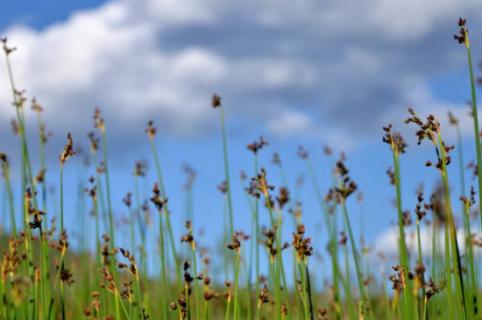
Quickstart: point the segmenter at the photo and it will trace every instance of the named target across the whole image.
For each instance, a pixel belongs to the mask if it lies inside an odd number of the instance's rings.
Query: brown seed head
[[[459,17],[458,23],[459,29],[458,34],[454,34],[453,37],[459,44],[463,44],[467,47],[469,47],[468,34],[468,30],[466,26],[466,19],[460,18]]]
[[[255,154],[257,154],[259,150],[268,145],[268,143],[264,138],[263,136],[260,136],[259,140],[254,142],[247,145],[248,150],[252,151]]]
[[[97,106],[95,109],[93,118],[94,122],[94,128],[96,128],[103,132],[105,131],[105,123],[100,110]]]
[[[65,146],[63,151],[59,157],[59,160],[62,166],[70,157],[71,157],[75,154],[73,140],[70,132],[67,135],[67,142]]]
[[[221,107],[221,97],[219,95],[215,94],[212,96],[212,100],[211,103],[213,108],[216,108]]]
[[[35,97],[33,97],[31,103],[32,103],[31,108],[34,111],[38,113],[41,113],[43,111],[43,107],[38,102]]]
[[[459,122],[458,117],[457,119],[451,111],[449,111],[448,114],[449,123],[454,126],[457,126]]]
[[[156,134],[157,129],[156,128],[154,125],[154,124],[153,120],[149,120],[146,128],[145,131],[147,135],[150,140],[153,140]]]

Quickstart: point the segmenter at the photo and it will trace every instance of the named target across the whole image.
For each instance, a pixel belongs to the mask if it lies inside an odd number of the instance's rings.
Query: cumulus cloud
[[[399,232],[398,228],[392,227],[387,229],[380,234],[376,238],[374,242],[374,251],[377,253],[381,252],[386,256],[392,258],[397,258],[399,253],[398,243],[399,239]],[[421,227],[420,233],[421,245],[423,256],[428,257],[432,256],[433,240],[433,231],[431,227],[425,227]],[[418,251],[416,233],[413,229],[406,233],[406,241],[407,247],[412,256],[416,257]],[[458,229],[457,233],[457,237],[460,248],[463,251],[465,247],[465,239],[466,235],[462,229]],[[444,238],[444,230],[439,228],[437,235],[438,242],[437,247],[443,251],[445,247]],[[482,254],[482,250],[478,246],[474,246],[477,255]],[[476,233],[474,238],[479,239],[481,235]]]
[[[433,0],[421,2],[414,0],[325,1],[291,2],[282,5],[274,1],[248,1],[229,3],[219,0],[188,1],[184,0],[114,0],[97,8],[76,12],[66,20],[39,30],[20,25],[14,25],[2,31],[20,49],[11,57],[18,86],[26,89],[45,105],[47,120],[54,131],[81,130],[90,125],[90,115],[95,105],[102,107],[117,140],[126,140],[128,128],[141,132],[146,119],[154,118],[163,133],[175,136],[189,136],[209,133],[213,118],[209,111],[209,97],[214,92],[221,94],[230,115],[238,121],[246,121],[279,136],[298,135],[307,132],[338,141],[355,136],[369,135],[409,105],[423,105],[424,109],[445,114],[447,108],[460,108],[436,98],[427,85],[431,77],[456,70],[463,64],[463,54],[451,38],[458,15],[468,16],[474,37],[479,26],[470,17],[482,8],[480,1]],[[4,123],[13,113],[8,90],[0,90],[0,118]],[[0,79],[3,88],[7,88],[7,78],[3,69]]]
[[[304,133],[309,132],[312,125],[310,118],[304,114],[296,112],[291,111],[287,111],[277,115],[270,120],[267,125],[268,129],[272,132],[280,136],[290,135],[298,133]]]

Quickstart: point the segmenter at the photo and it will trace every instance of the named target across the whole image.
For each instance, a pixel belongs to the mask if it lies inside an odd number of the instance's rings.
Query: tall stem
[[[232,236],[234,231],[233,210],[230,179],[229,168],[229,164],[227,144],[227,138],[225,126],[224,107],[221,107],[220,115],[221,123],[222,136],[223,150],[224,165],[225,173],[225,178],[227,190],[227,198],[229,217],[229,231]]]
[[[482,159],[480,141],[480,136],[478,115],[476,91],[475,84],[473,67],[471,49],[468,34],[464,28],[466,39],[465,43],[467,50],[467,56],[469,72],[469,76],[471,89],[471,101],[472,113],[474,124],[474,133],[476,149],[476,154],[478,173],[482,172]],[[481,221],[481,228],[482,226],[482,176],[480,173],[478,176],[478,181],[479,193],[478,191],[479,199],[479,214]]]

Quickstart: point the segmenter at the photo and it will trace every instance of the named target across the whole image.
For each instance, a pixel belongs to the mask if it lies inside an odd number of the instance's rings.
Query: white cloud
[[[399,251],[399,231],[398,227],[391,227],[382,232],[374,241],[374,253],[383,253],[386,257],[393,258],[398,257]],[[420,232],[421,245],[423,256],[428,257],[432,256],[433,240],[433,232],[432,227],[422,226]],[[406,232],[406,242],[408,250],[413,257],[417,257],[418,252],[416,231],[412,229]],[[459,229],[457,231],[457,237],[460,251],[463,251],[465,247],[465,234],[463,230]],[[437,237],[438,241],[437,246],[443,252],[445,247],[444,238],[444,229],[439,229],[435,232],[438,232]],[[478,247],[474,246],[478,255],[482,254],[482,250]],[[476,237],[480,239],[480,234]]]
[[[289,110],[290,111],[284,111],[279,114],[274,116],[267,124],[268,129],[273,133],[279,136],[288,136],[299,133],[306,133],[313,129],[313,126],[309,117],[305,114]]]
[[[459,106],[439,101],[426,86],[427,80],[440,67],[454,68],[454,51],[460,49],[450,38],[450,32],[456,32],[455,18],[482,9],[482,3],[470,0],[461,4],[454,0],[435,1],[371,0],[367,3],[356,1],[309,1],[304,4],[250,1],[231,3],[219,0],[188,1],[184,0],[114,0],[96,8],[75,13],[66,20],[39,31],[23,26],[13,26],[3,31],[19,49],[12,57],[17,86],[28,90],[28,94],[37,96],[45,106],[48,124],[56,131],[85,129],[90,122],[90,113],[95,105],[100,105],[120,140],[127,124],[139,130],[147,119],[154,118],[165,133],[179,135],[204,133],[210,125],[209,96],[218,91],[229,103],[230,112],[237,119],[246,120],[282,136],[303,134],[304,130],[337,141],[371,133],[385,121],[397,116],[408,104],[423,105],[423,110],[440,110]],[[10,105],[9,90],[0,90],[0,105]],[[11,108],[1,107],[0,114],[3,122],[13,114]],[[2,67],[0,77],[1,88],[7,88],[6,72]],[[442,32],[448,41],[431,45]],[[477,30],[475,22],[471,30]]]

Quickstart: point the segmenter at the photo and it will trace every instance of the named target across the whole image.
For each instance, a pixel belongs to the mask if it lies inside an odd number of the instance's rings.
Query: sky
[[[240,169],[253,175],[253,157],[245,145],[263,135],[270,144],[260,152],[260,165],[268,167],[273,153],[279,151],[292,188],[300,175],[306,178],[299,195],[304,204],[305,222],[318,250],[323,251],[325,243],[320,209],[304,163],[295,154],[301,144],[308,150],[324,193],[330,188],[333,164],[341,150],[347,154],[347,164],[364,197],[361,205],[350,199],[350,212],[357,234],[363,231],[368,242],[375,246],[386,239],[386,232],[397,218],[392,203],[394,192],[385,173],[391,162],[390,148],[381,142],[383,124],[392,123],[409,141],[408,153],[402,156],[404,208],[413,211],[417,186],[423,182],[429,194],[437,180],[437,172],[424,168],[425,161],[434,158],[433,150],[426,145],[416,146],[414,128],[402,124],[410,105],[421,115],[434,113],[442,122],[444,138],[454,143],[455,130],[447,124],[447,110],[460,117],[466,162],[474,158],[472,119],[468,115],[469,88],[465,50],[452,39],[459,16],[467,17],[475,62],[482,60],[482,21],[474,14],[482,9],[482,2],[475,0],[367,0],[334,0],[298,2],[256,1],[229,2],[218,0],[153,0],[73,1],[0,1],[0,35],[9,37],[9,44],[18,48],[11,58],[17,86],[44,106],[47,126],[53,135],[48,147],[51,182],[55,188],[57,155],[62,149],[67,131],[73,133],[75,143],[87,149],[86,133],[92,128],[92,116],[95,106],[100,107],[106,120],[115,210],[118,217],[126,214],[121,200],[125,193],[133,190],[132,171],[136,160],[146,160],[153,171],[152,159],[144,129],[148,120],[153,119],[159,131],[156,138],[175,226],[180,231],[184,215],[183,164],[188,162],[198,173],[194,191],[195,229],[206,229],[206,243],[219,236],[222,228],[223,199],[216,187],[224,178],[219,113],[209,105],[212,94],[220,94],[225,109],[235,208],[235,221],[238,228],[248,230],[250,215],[239,177]],[[9,123],[14,114],[5,66],[0,66],[0,149],[18,155]],[[71,182],[69,197],[74,201],[78,165],[71,164],[66,170]],[[451,166],[451,184],[455,195],[461,194],[457,167]],[[281,183],[278,169],[270,168],[267,177],[277,186]],[[29,112],[30,136],[35,141],[35,116]],[[334,150],[333,159],[322,154],[325,144]],[[75,226],[76,212],[72,207],[68,219]],[[150,174],[145,188],[148,192],[155,178]],[[93,170],[85,169],[86,176]]]

